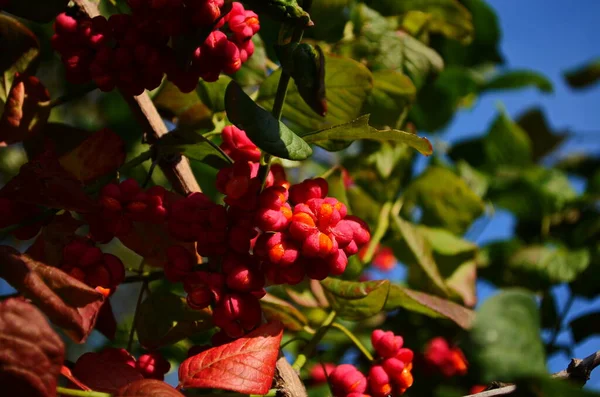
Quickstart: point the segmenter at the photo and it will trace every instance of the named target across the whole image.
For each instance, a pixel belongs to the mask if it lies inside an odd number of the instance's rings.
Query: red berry
[[[336,397],[345,397],[352,393],[365,393],[367,386],[367,379],[357,368],[350,364],[343,364],[336,367],[331,373],[329,378],[333,396]]]
[[[150,352],[152,353],[143,354],[138,358],[136,367],[145,378],[153,379],[164,380],[164,376],[170,369],[170,364],[160,353],[156,352]]]

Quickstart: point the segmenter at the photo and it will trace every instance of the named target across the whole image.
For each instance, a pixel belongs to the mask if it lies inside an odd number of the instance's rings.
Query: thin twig
[[[600,350],[583,359],[573,358],[566,369],[556,373],[552,374],[553,379],[568,380],[583,386],[589,379],[592,371],[600,365]],[[518,388],[514,385],[510,385],[499,388],[469,395],[464,397],[486,397],[510,395]]]
[[[558,317],[555,324],[553,331],[552,337],[548,343],[548,347],[554,346],[562,328],[564,321],[574,302],[575,295],[571,292],[560,315]]]
[[[152,142],[157,140],[169,132],[156,108],[146,91],[138,96],[133,97],[122,92],[122,95],[128,104],[132,112]],[[201,192],[200,187],[191,169],[188,159],[182,156],[176,161],[172,161],[160,160],[159,166],[172,186],[174,190],[183,195],[186,195],[192,192]],[[97,3],[87,0],[74,0],[74,2],[86,16],[93,18],[100,15]]]

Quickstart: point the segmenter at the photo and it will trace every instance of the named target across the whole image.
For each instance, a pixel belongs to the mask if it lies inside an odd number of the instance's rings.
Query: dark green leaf
[[[393,129],[389,130],[378,130],[369,125],[369,116],[365,115],[349,123],[335,126],[325,129],[302,135],[303,139],[309,143],[315,143],[329,150],[336,151],[346,146],[353,141],[363,139],[382,141],[389,141],[402,143],[412,147],[425,155],[430,155],[433,149],[431,144],[427,138],[419,137],[418,135],[403,131]],[[346,141],[346,144],[341,143]]]
[[[43,23],[52,21],[57,15],[66,9],[69,2],[69,0],[45,0],[41,2],[34,0],[23,0],[15,1],[11,0],[4,9],[5,11],[23,18],[33,20],[33,21]]]
[[[572,69],[565,72],[564,76],[567,82],[571,88],[578,89],[589,87],[595,84],[600,78],[600,59],[597,59],[586,64]]]
[[[160,138],[156,144],[160,154],[168,155],[171,154],[182,154],[191,159],[199,161],[219,170],[233,163],[231,159],[217,146],[199,133],[191,130],[180,129],[171,132]]]
[[[406,112],[416,96],[416,88],[408,76],[393,70],[381,70],[373,73],[374,82],[374,86],[373,90],[367,99],[363,108],[363,113],[371,113],[370,121],[376,126],[383,127],[383,126],[396,127],[401,116]]]
[[[472,366],[481,382],[487,383],[494,381],[511,382],[527,376],[540,376],[546,374],[546,369],[543,345],[540,336],[540,320],[537,305],[532,295],[520,290],[506,290],[484,302],[478,310],[468,340],[467,348]]]
[[[313,24],[308,13],[299,6],[296,0],[248,0],[244,2],[252,9],[260,13],[264,13],[273,19],[277,21],[285,23],[296,24],[301,27],[312,26]]]
[[[483,146],[484,153],[487,163],[490,167],[494,167],[502,165],[509,165],[522,167],[530,164],[532,159],[532,146],[531,141],[524,130],[511,120],[503,111],[493,122],[487,135],[484,139]]]
[[[210,83],[200,80],[196,89],[196,91],[201,101],[210,109],[215,113],[225,111],[225,91],[231,80],[231,78],[224,76],[220,76],[220,78],[215,82]]]
[[[267,77],[267,56],[264,42],[258,34],[251,37],[255,47],[254,54],[244,63],[239,71],[232,75],[233,79],[243,86],[247,86],[260,85]],[[261,25],[264,23],[261,20]]]
[[[466,46],[454,40],[446,39],[442,41],[441,50],[444,59],[449,65],[474,66],[503,63],[502,56],[499,49],[500,45],[500,40],[502,35],[500,23],[494,10],[486,0],[461,0],[461,2],[469,11],[472,16],[472,21],[475,33],[472,42]]]
[[[528,70],[512,70],[496,76],[482,85],[482,91],[499,90],[506,90],[521,89],[531,87],[536,87],[541,91],[547,93],[553,92],[553,87],[551,81],[540,73]]]
[[[571,321],[569,325],[571,329],[575,342],[578,343],[591,336],[600,333],[600,312],[593,312],[581,316]]]
[[[37,66],[40,46],[36,36],[25,26],[15,19],[5,15],[0,15],[0,55],[0,97],[0,110],[1,112],[10,91],[15,73],[21,73],[34,74]]]
[[[182,93],[174,84],[167,80],[165,80],[153,98],[154,103],[163,116],[170,119],[180,127],[193,128],[212,128],[212,117],[213,113],[207,104],[203,103],[200,99],[198,93],[195,91],[188,93]]]
[[[344,281],[331,278],[327,278],[321,282],[333,310],[337,312],[339,317],[349,320],[358,321],[371,317],[379,313],[383,308],[387,299],[390,288],[390,284],[388,280],[371,281],[363,282]]]
[[[282,116],[298,127],[297,131],[305,133],[348,122],[358,117],[362,106],[373,86],[372,73],[363,65],[349,58],[325,55],[325,78],[326,96],[328,107],[328,115],[324,118],[318,115],[306,104],[300,95],[296,84],[291,84],[288,90]],[[271,74],[260,87],[257,102],[263,107],[272,108],[274,102],[281,69]]]
[[[136,330],[140,342],[147,350],[173,344],[200,331],[207,330],[213,327],[210,309],[200,310],[193,310],[187,304],[185,299],[170,292],[157,290],[152,293],[139,307],[139,317],[136,324]]]
[[[418,11],[425,14],[427,18],[426,28],[432,32],[440,33],[450,38],[465,42],[469,42],[473,33],[473,27],[470,12],[457,0],[405,0],[401,1],[393,0],[371,0],[366,3],[385,15],[394,15],[403,14],[413,11]]]
[[[454,302],[431,295],[392,284],[390,290],[388,298],[385,305],[384,310],[391,311],[399,308],[437,318],[446,318],[451,320],[461,327],[467,329],[470,327],[474,317],[474,312]]]
[[[419,231],[416,226],[399,217],[397,214],[393,214],[390,223],[390,228],[394,234],[395,242],[392,246],[395,256],[407,264],[411,265],[419,266],[430,280],[429,287],[434,293],[448,295],[448,290],[434,260],[431,247],[426,239]]]
[[[542,328],[548,329],[553,328],[556,326],[558,319],[558,315],[557,311],[556,302],[552,293],[549,291],[544,294],[540,305],[541,323]]]
[[[261,306],[266,317],[270,321],[278,320],[283,324],[285,328],[291,331],[300,331],[308,324],[308,320],[302,313],[289,303],[272,295],[267,293],[260,301]]]
[[[411,118],[416,124],[419,129],[430,131],[436,131],[445,128],[455,115],[456,112],[463,102],[471,98],[477,93],[481,77],[476,73],[466,68],[453,66],[442,71],[435,80],[428,82],[419,90],[416,104],[411,110]]]
[[[462,179],[448,169],[438,166],[432,166],[410,184],[405,193],[405,204],[409,210],[411,205],[419,206],[422,211],[421,223],[428,226],[438,226],[443,227],[456,234],[463,234],[474,220],[482,214],[484,207],[481,198],[474,193]]]
[[[319,46],[314,47],[309,44],[301,43],[295,49],[292,55],[292,60],[294,67],[290,73],[296,85],[298,92],[305,102],[308,105],[320,116],[325,117],[327,110],[325,79],[325,57],[322,50]]]
[[[313,0],[310,11],[311,17],[315,24],[314,27],[306,31],[307,36],[314,38],[318,40],[323,40],[329,42],[335,42],[342,39],[345,25],[349,18],[346,11],[350,4],[350,0]]]
[[[566,131],[557,131],[555,134],[549,127],[543,111],[539,108],[532,108],[520,115],[517,120],[517,124],[526,132],[530,139],[532,144],[532,152],[533,160],[536,161],[555,150],[570,134]]]
[[[312,150],[307,143],[284,124],[264,109],[258,106],[240,87],[235,81],[232,81],[227,88],[225,96],[225,101],[229,120],[239,128],[244,130],[252,142],[254,142],[259,148],[272,155],[283,158],[293,160],[303,160],[307,158],[312,154]]]

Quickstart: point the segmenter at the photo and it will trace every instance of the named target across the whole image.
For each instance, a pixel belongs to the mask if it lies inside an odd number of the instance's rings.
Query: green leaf
[[[512,70],[495,76],[490,80],[485,83],[482,87],[482,91],[501,90],[510,90],[521,89],[531,87],[536,87],[541,91],[547,93],[553,93],[553,86],[551,82],[548,78],[537,72],[528,70]]]
[[[409,210],[411,205],[420,207],[422,211],[421,223],[428,226],[436,226],[443,227],[456,234],[463,234],[475,219],[483,213],[484,205],[480,197],[475,194],[462,179],[448,169],[438,166],[431,166],[409,185],[405,192],[405,207]]]
[[[366,2],[371,6],[380,12],[385,15],[394,15],[403,14],[413,11],[419,11],[427,15],[427,21],[426,28],[432,32],[440,33],[450,38],[466,43],[470,42],[473,31],[473,26],[470,12],[457,0],[405,0],[401,1],[393,0],[372,0]]]
[[[344,281],[332,278],[327,278],[320,283],[322,285],[333,310],[337,312],[339,317],[349,320],[358,321],[371,317],[379,313],[384,308],[390,288],[390,284],[388,280],[371,281],[364,282]]]
[[[571,88],[577,89],[581,89],[589,87],[597,83],[598,80],[600,80],[600,59],[596,59],[584,65],[579,66],[569,70],[564,73],[565,79]]]
[[[229,120],[239,128],[244,130],[252,142],[256,144],[259,148],[272,155],[282,158],[293,160],[303,160],[307,158],[312,154],[312,150],[307,143],[284,124],[264,109],[258,106],[240,87],[235,81],[232,81],[227,88],[225,95],[225,103]]]
[[[433,149],[431,144],[427,138],[419,137],[418,135],[403,131],[393,129],[389,130],[378,130],[369,125],[369,115],[365,115],[349,123],[338,125],[325,129],[302,135],[303,139],[309,143],[315,143],[331,151],[339,150],[345,147],[350,143],[356,140],[364,139],[380,141],[389,141],[402,143],[414,148],[424,155],[428,155],[432,154]]]
[[[392,283],[388,298],[385,305],[384,310],[390,311],[402,308],[412,312],[418,313],[435,318],[445,318],[454,322],[462,328],[467,329],[470,327],[474,317],[474,312],[454,302],[435,296],[396,285]]]
[[[564,209],[566,205],[573,201],[578,196],[566,174],[556,169],[548,169],[538,166],[528,166],[530,167],[504,169],[495,176],[490,187],[489,197],[499,206],[511,211],[523,221],[538,222],[545,216],[553,214]],[[535,207],[529,204],[536,202]]]
[[[385,18],[375,11],[363,4],[359,4],[354,9],[351,17],[354,24],[354,32],[357,40],[342,42],[339,48],[340,53],[349,54],[356,59],[365,59],[370,69],[375,70],[393,70],[409,75],[417,87],[421,87],[429,75],[440,72],[444,67],[444,61],[437,52],[406,32],[399,30],[394,22]]]
[[[391,245],[394,251],[395,256],[404,262],[409,265],[419,266],[430,280],[429,286],[436,294],[448,295],[448,290],[436,264],[433,257],[431,247],[426,239],[419,231],[416,226],[401,218],[397,214],[393,214],[391,220],[390,227],[397,242]]]
[[[591,336],[596,334],[600,334],[600,312],[593,312],[581,316],[575,319],[570,322],[569,326],[573,335],[575,342],[578,343]]]
[[[479,85],[482,77],[473,71],[462,67],[451,66],[442,71],[435,80],[428,82],[422,86],[418,93],[416,105],[412,108],[410,114],[411,118],[416,124],[419,129],[429,131],[436,131],[445,128],[450,121],[454,118],[457,111],[461,104],[479,92]]]
[[[196,91],[188,93],[182,93],[174,84],[166,79],[153,97],[153,101],[158,110],[162,113],[163,117],[169,118],[180,127],[195,129],[200,128],[210,129],[213,127],[212,118],[213,112],[207,104],[203,103]],[[211,83],[202,83],[207,85]]]
[[[296,0],[248,0],[244,2],[250,9],[267,15],[271,18],[277,21],[290,24],[296,24],[300,27],[305,27],[312,26],[313,24],[308,13],[302,9]]]
[[[491,167],[510,165],[520,167],[526,166],[530,164],[532,160],[532,146],[531,141],[524,130],[511,120],[503,111],[493,122],[487,135],[484,139],[483,146],[484,154],[488,165]]]
[[[190,159],[199,161],[212,167],[218,169],[231,165],[232,163],[231,159],[217,146],[199,133],[195,131],[184,129],[179,129],[166,134],[157,141],[156,146],[161,154],[167,155],[172,154],[182,154]]]
[[[374,88],[370,95],[368,96],[363,108],[363,113],[371,113],[371,123],[377,126],[382,126],[396,127],[400,118],[408,109],[416,96],[416,88],[408,76],[393,70],[381,70],[373,73],[374,83]]]
[[[209,309],[199,311],[191,309],[187,304],[185,299],[170,292],[157,290],[152,293],[139,307],[139,316],[136,325],[136,330],[140,342],[146,349],[155,349],[159,347],[173,344],[200,331],[207,330],[213,327],[211,313]]]
[[[58,14],[66,10],[69,0],[46,0],[42,2],[34,0],[20,0],[18,1],[9,1],[7,6],[4,7],[4,10],[19,17],[42,23],[49,22],[53,20]]]
[[[314,47],[309,44],[301,43],[294,50],[292,56],[292,61],[294,66],[291,71],[291,75],[295,83],[299,93],[307,105],[319,115],[323,117],[327,114],[326,88],[325,85],[325,57],[322,50],[318,45]]]
[[[252,38],[255,47],[254,54],[244,63],[239,71],[232,75],[233,79],[237,81],[242,87],[260,85],[267,77],[267,56],[264,43],[259,34],[255,34]]]
[[[11,88],[15,73],[23,73],[34,74],[37,67],[40,48],[39,42],[34,34],[25,26],[15,19],[6,15],[0,14],[0,54],[2,54],[0,58],[0,111],[2,111]]]
[[[493,381],[510,382],[529,376],[541,376],[547,373],[545,364],[544,349],[540,335],[540,320],[537,305],[532,295],[520,290],[506,290],[484,302],[479,309],[468,338],[467,349],[472,367],[476,371],[478,380],[485,383]]]
[[[453,297],[459,298],[468,306],[474,306],[476,302],[475,284],[476,280],[476,264],[474,260],[477,246],[454,235],[445,229],[437,228],[430,228],[423,226],[417,226],[416,232],[423,237],[427,244],[431,247],[433,260],[436,265],[440,275]],[[397,247],[397,251],[405,255],[397,257],[400,261],[410,264],[408,280],[411,286],[421,290],[436,292],[431,287],[431,280],[422,267],[417,265],[413,254],[408,251],[402,245]]]
[[[268,293],[260,300],[261,307],[266,317],[269,321],[279,320],[283,324],[285,328],[291,331],[301,331],[308,323],[308,319],[297,309],[289,303]]]
[[[474,36],[472,42],[466,46],[454,40],[445,39],[441,46],[441,51],[444,59],[448,65],[458,65],[467,67],[485,65],[503,63],[502,55],[499,50],[502,33],[499,20],[494,10],[486,0],[461,0],[461,3],[467,8],[471,15],[474,29]]]
[[[371,73],[365,66],[349,58],[330,55],[325,55],[325,78],[326,96],[328,107],[328,115],[324,118],[318,115],[304,102],[299,93],[296,84],[290,84],[283,110],[283,118],[297,126],[296,130],[301,133],[305,133],[348,122],[358,117],[362,106],[373,86],[373,81]],[[266,79],[261,86],[258,94],[257,103],[266,108],[272,108],[276,93],[281,70],[277,70]]]
[[[532,108],[519,115],[516,123],[526,132],[530,139],[532,144],[532,152],[533,160],[537,161],[546,155],[554,151],[570,135],[568,131],[557,131],[556,133],[550,129],[544,114],[540,108]]]
[[[220,76],[218,80],[210,83],[200,80],[196,89],[199,98],[205,105],[215,113],[225,111],[225,92],[227,87],[232,80],[229,76]]]
[[[310,11],[311,17],[315,24],[312,28],[306,31],[306,35],[315,39],[330,42],[336,42],[342,39],[345,25],[349,18],[345,11],[350,4],[350,0],[313,0]]]

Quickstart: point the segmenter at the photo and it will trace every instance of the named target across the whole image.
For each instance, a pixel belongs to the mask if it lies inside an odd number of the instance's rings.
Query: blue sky
[[[498,104],[502,103],[510,115],[514,117],[531,106],[541,106],[551,126],[556,129],[568,129],[575,133],[574,137],[565,144],[560,153],[576,151],[592,151],[600,154],[600,85],[584,91],[573,91],[567,87],[562,77],[563,71],[600,56],[600,47],[597,41],[599,30],[600,0],[579,0],[570,4],[556,0],[487,0],[498,14],[503,33],[501,49],[509,68],[524,68],[538,70],[552,80],[555,90],[553,94],[543,94],[534,89],[490,95],[481,99],[473,109],[461,112],[443,135],[441,139],[452,142],[479,134],[489,125],[497,113]],[[499,211],[476,241],[481,244],[496,239],[507,238],[512,232],[514,221],[509,214]],[[567,321],[587,312],[600,310],[600,298],[592,301],[577,300],[568,317]],[[588,339],[575,349],[576,356],[580,358],[600,349],[600,335]],[[551,373],[566,368],[571,357],[556,355],[549,360],[548,365]],[[600,390],[600,371],[596,371],[588,383],[589,388]],[[554,289],[560,307],[565,304],[566,290],[565,286]],[[484,299],[495,291],[482,284],[479,289],[480,301]],[[568,332],[562,332],[558,341],[569,341],[571,337]]]

